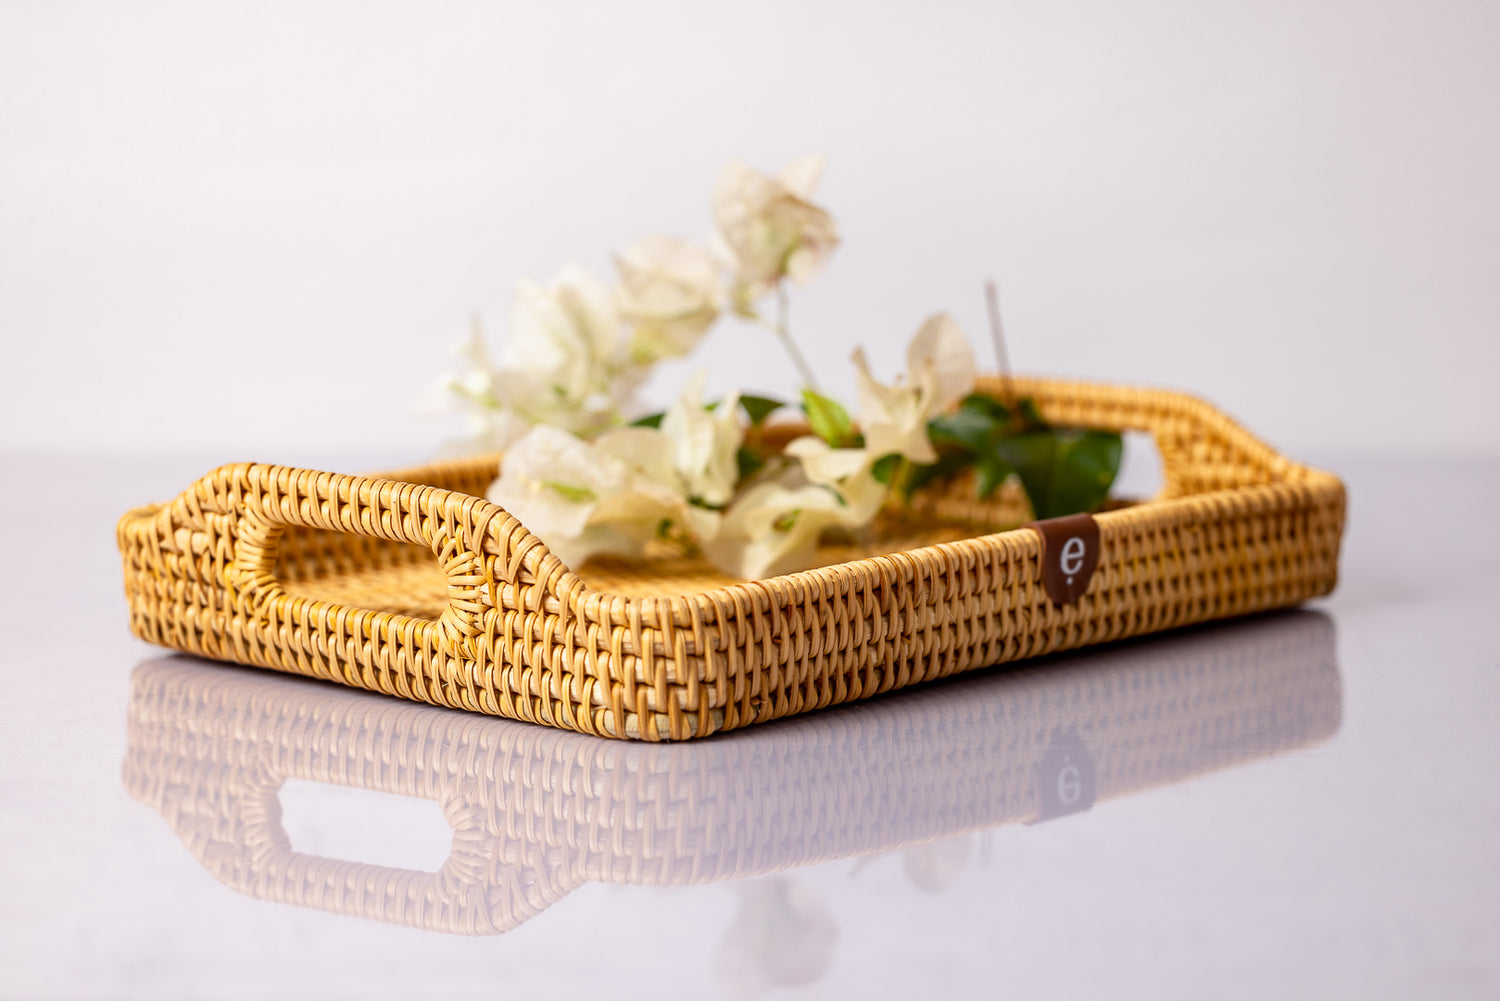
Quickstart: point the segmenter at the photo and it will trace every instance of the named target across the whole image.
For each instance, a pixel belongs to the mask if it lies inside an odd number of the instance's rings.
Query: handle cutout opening
[[[371,537],[295,526],[286,528],[277,549],[276,576],[289,595],[377,611],[384,611],[432,620],[438,619],[448,605],[448,580],[432,551],[425,547]]]
[[[1159,496],[1166,487],[1165,464],[1154,434],[1148,431],[1127,430],[1122,433],[1124,447],[1121,465],[1114,484],[1111,489],[1111,497],[1117,499],[1145,500]]]

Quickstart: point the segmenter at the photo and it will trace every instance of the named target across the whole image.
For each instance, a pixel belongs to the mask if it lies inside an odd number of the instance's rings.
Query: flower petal
[[[814,153],[801,156],[786,164],[778,174],[778,179],[784,187],[803,200],[810,200],[813,191],[820,180],[826,166],[826,158],[821,154]]]
[[[976,378],[975,358],[968,339],[955,319],[945,312],[928,318],[912,339],[907,350],[907,366],[915,382],[920,372],[931,371],[935,384],[933,397],[926,405],[928,415],[936,415],[956,403],[973,390]]]

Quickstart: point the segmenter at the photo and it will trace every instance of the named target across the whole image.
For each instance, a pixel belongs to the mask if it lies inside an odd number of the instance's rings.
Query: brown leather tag
[[[1086,592],[1100,556],[1100,534],[1097,522],[1087,513],[1029,523],[1026,527],[1036,530],[1042,539],[1042,578],[1045,591],[1056,605],[1066,605],[1075,601]]]

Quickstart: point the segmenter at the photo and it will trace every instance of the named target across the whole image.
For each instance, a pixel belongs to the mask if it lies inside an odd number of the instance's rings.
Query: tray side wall
[[[612,733],[622,718],[627,736],[680,739],[800,713],[973,669],[1301,603],[1334,589],[1345,496],[1336,479],[1302,485],[1259,487],[1150,504],[1100,515],[1101,557],[1088,593],[1069,607],[1054,606],[1043,589],[1037,535],[1021,530],[727,588],[691,601],[686,618],[659,600],[632,619],[595,612],[590,618],[625,634],[613,684],[594,682],[593,699],[599,729]]]

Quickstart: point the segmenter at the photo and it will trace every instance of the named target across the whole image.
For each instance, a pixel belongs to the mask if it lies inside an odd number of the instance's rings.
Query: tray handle
[[[237,492],[230,505],[237,519],[233,558],[227,567],[226,580],[232,598],[254,617],[288,625],[293,600],[314,605],[330,618],[352,614],[386,614],[412,624],[422,645],[433,642],[449,656],[472,657],[472,641],[482,630],[482,613],[501,605],[539,611],[548,598],[574,590],[567,583],[575,575],[511,514],[481,497],[431,486],[375,477],[352,476],[278,466],[249,465],[232,468]],[[437,620],[406,616],[316,599],[292,597],[277,575],[277,556],[285,529],[292,526],[357,535],[429,548],[447,577],[449,602]]]

